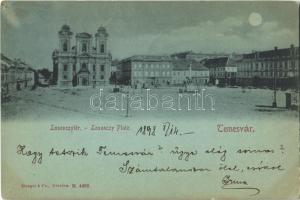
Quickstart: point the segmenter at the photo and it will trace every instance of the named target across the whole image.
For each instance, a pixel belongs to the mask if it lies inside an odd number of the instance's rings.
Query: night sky
[[[3,2],[1,13],[1,43],[2,53],[11,58],[20,58],[37,68],[52,68],[52,62],[51,55],[53,50],[58,47],[58,32],[63,24],[68,24],[74,33],[83,32],[95,34],[99,26],[105,26],[109,34],[109,49],[114,59],[120,59],[137,54],[168,54],[181,51],[192,50],[196,52],[211,53],[215,52],[224,53],[236,52],[241,53],[253,50],[261,50],[272,49],[276,46],[283,48],[289,47],[292,43],[298,46],[299,41],[298,37],[299,31],[298,5],[294,2],[164,2],[59,2]],[[76,39],[73,35],[73,45]]]

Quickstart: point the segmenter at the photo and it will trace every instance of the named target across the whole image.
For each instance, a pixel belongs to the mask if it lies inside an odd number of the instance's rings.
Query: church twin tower
[[[111,65],[111,54],[107,50],[107,41],[108,35],[104,27],[100,27],[95,35],[95,44],[93,44],[93,36],[90,34],[85,32],[76,34],[76,42],[74,46],[72,46],[72,41],[73,33],[68,25],[63,25],[61,29],[58,33],[59,41],[59,49],[54,50],[52,57],[53,61],[53,78],[55,82],[58,86],[64,87],[75,86],[90,86],[103,85],[108,84],[110,75]]]

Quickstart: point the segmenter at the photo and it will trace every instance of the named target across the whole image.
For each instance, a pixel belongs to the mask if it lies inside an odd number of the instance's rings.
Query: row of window
[[[137,69],[141,68],[139,69],[146,68],[163,68],[168,69],[170,68],[170,64],[160,64],[156,63],[158,64],[155,64],[151,63],[153,64],[145,63],[137,63],[139,64],[134,64],[133,67],[133,69]]]
[[[64,80],[67,80],[69,78],[67,77],[69,76],[65,75],[63,76]],[[100,79],[103,80],[104,79],[104,75],[100,75]],[[93,80],[97,79],[96,78],[95,74],[94,76],[93,74]]]
[[[293,68],[295,67],[295,60],[291,60],[290,62],[286,61],[276,62],[272,62],[262,63],[264,62],[258,63],[246,63],[245,66],[247,68],[253,69],[255,67],[257,70],[260,66],[261,68],[268,67],[275,67],[279,66],[281,68],[283,67],[287,69],[288,67]]]
[[[158,72],[160,71],[154,71],[156,72],[150,71],[152,72],[144,71],[144,73],[141,71],[134,71],[133,74],[133,76],[138,77],[138,76],[140,77],[144,75],[146,77],[150,75],[151,76],[160,76],[160,73],[162,77],[163,76],[170,76],[170,72],[168,71],[166,72],[164,71],[161,73]]]
[[[197,80],[193,80],[192,82],[197,84],[198,83],[202,84],[201,83],[203,84],[208,82],[208,79],[199,80],[195,79]],[[185,80],[173,80],[173,84],[184,84],[186,82],[186,78]]]
[[[243,70],[241,69],[237,71],[239,72],[272,72],[275,70],[272,68],[268,68],[270,69],[260,70],[253,70],[243,69]],[[278,69],[275,71],[281,72],[285,72],[286,70],[286,72],[290,71],[291,72],[295,72],[296,70],[296,68],[292,69],[289,69],[291,70],[285,69]]]
[[[87,44],[86,42],[82,42],[81,45],[81,52],[87,52]],[[68,51],[68,45],[66,40],[63,44],[63,51],[66,52]],[[100,53],[105,53],[105,49],[104,44],[101,44],[100,47]]]
[[[274,77],[274,73],[272,72],[262,72],[258,73],[244,72],[239,72],[238,75],[240,77],[251,77],[255,75],[259,75],[265,77]],[[284,71],[286,72],[277,72],[277,77],[286,77],[288,76],[288,72]]]
[[[81,69],[87,69],[87,65],[88,64],[84,63],[81,65]],[[68,71],[68,64],[64,64],[64,71]],[[100,65],[100,70],[103,72],[105,69],[104,65]],[[76,64],[73,64],[73,71],[76,71]],[[93,65],[93,71],[96,72],[96,65]]]
[[[209,72],[207,71],[192,71],[192,75],[195,76],[208,76],[209,74]],[[173,76],[185,76],[189,75],[189,72],[187,71],[179,72],[178,70],[177,72],[173,71]]]
[[[234,72],[218,72],[213,74],[217,75],[215,76],[222,77],[235,77],[236,73]]]

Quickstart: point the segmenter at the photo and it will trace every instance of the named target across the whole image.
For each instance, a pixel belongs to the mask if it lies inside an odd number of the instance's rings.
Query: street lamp
[[[276,60],[277,56],[277,47],[275,47],[274,54],[274,61],[273,70],[274,74],[273,79],[273,100],[272,107],[275,108],[277,107],[276,95],[276,91],[277,77],[277,58]]]

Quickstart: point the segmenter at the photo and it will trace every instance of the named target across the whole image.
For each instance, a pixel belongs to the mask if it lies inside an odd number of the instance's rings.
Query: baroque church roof
[[[94,35],[99,36],[101,34],[103,34],[106,38],[108,35],[108,34],[106,30],[103,26],[100,26],[98,29],[96,34]]]
[[[59,32],[59,34],[65,34],[72,35],[73,34],[70,29],[70,27],[66,24],[64,24]]]
[[[87,38],[91,38],[91,34],[84,32],[80,33],[78,33],[77,32],[76,37]]]

